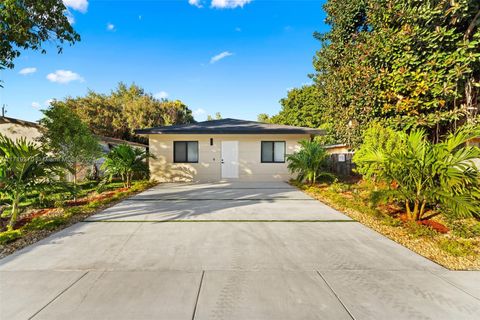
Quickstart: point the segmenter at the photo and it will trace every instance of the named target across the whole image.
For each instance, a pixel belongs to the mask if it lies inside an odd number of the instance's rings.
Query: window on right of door
[[[261,163],[285,163],[285,141],[261,141]]]

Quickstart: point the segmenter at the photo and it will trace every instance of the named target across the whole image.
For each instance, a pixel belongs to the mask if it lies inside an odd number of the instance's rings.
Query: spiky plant
[[[391,186],[389,193],[398,200],[403,202],[408,219],[415,220],[425,220],[442,213],[458,218],[473,217],[480,218],[480,174],[474,160],[480,158],[480,148],[472,146],[465,146],[466,142],[478,134],[478,129],[465,128],[447,136],[443,142],[435,144],[428,140],[426,132],[422,130],[414,130],[409,133],[397,132],[398,140],[403,142],[402,146],[387,153],[384,149],[367,147],[362,150],[362,155],[355,160],[365,164],[371,164],[373,169],[370,175],[375,177]]]
[[[299,151],[287,156],[288,168],[291,172],[297,174],[297,180],[301,182],[305,181],[313,185],[319,177],[324,176],[332,177],[332,175],[324,171],[325,169],[327,160],[329,155],[319,142],[315,141],[303,140],[299,142],[301,147]]]
[[[66,167],[65,163],[55,159],[49,158],[46,152],[40,147],[22,138],[15,141],[0,134],[0,186],[1,184],[0,194],[7,198],[11,207],[11,214],[8,229],[12,230],[17,220],[20,210],[19,205],[22,200],[28,193],[41,190],[55,183],[55,178],[61,175]]]
[[[122,180],[125,187],[130,188],[134,174],[148,174],[148,167],[146,161],[147,158],[154,157],[145,151],[138,148],[134,148],[126,144],[122,144],[112,149],[106,157],[105,161],[102,165],[102,169],[105,170],[105,174],[111,178],[118,175]]]

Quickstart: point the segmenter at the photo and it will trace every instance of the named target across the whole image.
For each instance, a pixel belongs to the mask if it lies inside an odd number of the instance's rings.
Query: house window
[[[261,141],[261,163],[285,163],[285,141]]]
[[[198,163],[198,141],[174,141],[174,163]]]

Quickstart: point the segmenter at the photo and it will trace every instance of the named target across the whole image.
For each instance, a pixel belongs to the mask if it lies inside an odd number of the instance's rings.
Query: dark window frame
[[[272,141],[268,140],[270,141],[261,141],[261,152],[260,157],[261,163],[285,163],[286,157],[286,141],[276,140],[277,141]],[[283,143],[284,147],[284,150],[283,161],[275,161],[275,143],[279,143],[279,142]],[[264,143],[271,143],[272,145],[272,161],[264,161],[263,158]]]
[[[199,145],[198,141],[185,141],[182,140],[178,141],[173,141],[173,162],[176,163],[199,163]],[[176,157],[176,153],[177,143],[185,143],[186,148],[186,152],[185,154],[186,158],[185,161],[177,161]],[[196,143],[197,148],[197,161],[188,161],[188,144],[190,143]]]

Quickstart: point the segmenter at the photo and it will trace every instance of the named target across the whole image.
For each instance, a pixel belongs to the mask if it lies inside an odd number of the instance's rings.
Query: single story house
[[[224,180],[247,181],[286,181],[292,177],[287,168],[286,155],[299,150],[299,140],[310,139],[314,136],[325,134],[322,130],[233,119],[221,119],[188,124],[167,126],[136,130],[136,134],[148,136],[149,142],[149,152],[156,157],[149,160],[151,178],[161,182],[186,181],[219,181]]]
[[[39,139],[42,135],[45,129],[40,124],[36,122],[27,121],[8,117],[0,116],[0,133],[14,141],[20,138],[25,138],[27,142],[39,144]],[[101,148],[104,154],[108,154],[112,148],[122,144],[127,144],[133,147],[148,151],[148,146],[144,144],[103,136],[96,136],[99,142]],[[82,166],[78,168],[77,177],[80,180],[84,179],[88,172],[94,168],[91,166]],[[96,160],[92,165],[95,165],[98,171],[105,158],[101,158]],[[67,177],[68,180],[73,180],[73,176],[69,174]]]
[[[43,128],[37,123],[8,117],[0,116],[0,133],[14,141],[21,138],[25,138],[26,141],[38,144],[38,139],[42,136],[42,132]]]

